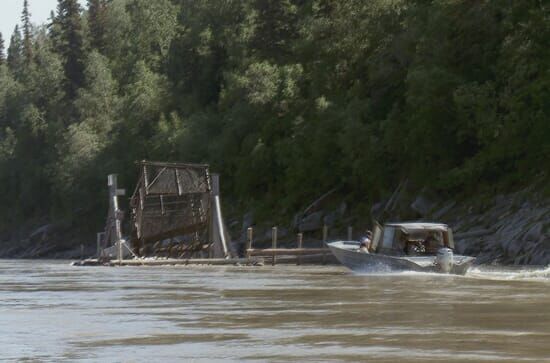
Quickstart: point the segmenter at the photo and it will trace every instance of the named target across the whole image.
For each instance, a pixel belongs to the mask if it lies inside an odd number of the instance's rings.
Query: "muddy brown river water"
[[[34,261],[0,260],[0,361],[58,362],[63,361],[95,362],[256,361],[286,362],[305,361],[448,362],[550,362],[550,269],[504,271],[475,270],[464,277],[412,273],[356,275],[339,266],[189,267],[70,267],[68,261]]]

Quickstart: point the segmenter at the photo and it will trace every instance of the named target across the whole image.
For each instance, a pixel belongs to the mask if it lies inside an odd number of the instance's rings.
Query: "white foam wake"
[[[550,266],[536,269],[523,268],[519,270],[510,270],[502,269],[502,270],[478,268],[473,268],[469,270],[466,276],[470,277],[486,279],[505,280],[514,280],[537,281],[546,281],[550,282]]]

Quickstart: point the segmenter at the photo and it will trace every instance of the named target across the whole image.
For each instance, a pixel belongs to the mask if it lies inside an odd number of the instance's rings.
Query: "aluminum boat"
[[[446,273],[464,275],[476,259],[473,257],[454,254],[454,244],[452,231],[447,225],[438,223],[389,223],[382,226],[376,224],[369,248],[361,247],[361,241],[339,241],[327,243],[331,251],[340,262],[351,270],[363,272],[408,271]]]

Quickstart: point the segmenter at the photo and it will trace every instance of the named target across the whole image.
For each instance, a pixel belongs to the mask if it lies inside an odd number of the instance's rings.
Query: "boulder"
[[[339,207],[337,213],[338,211],[339,217],[343,217],[346,214],[348,207],[346,202],[342,202]]]
[[[538,222],[533,225],[527,232],[524,237],[524,241],[537,241],[542,237],[543,227],[544,227],[542,222]]]
[[[324,224],[328,226],[332,226],[336,224],[337,221],[342,220],[346,213],[347,209],[347,204],[343,201],[337,209],[327,213],[323,218],[323,220]]]
[[[339,218],[339,213],[336,211],[334,211],[327,214],[323,217],[323,223],[328,226],[334,226],[336,222],[337,222]]]
[[[422,194],[421,194],[412,202],[410,206],[412,210],[413,210],[418,213],[422,216],[427,216],[430,211],[435,207],[436,203],[429,199],[426,195]]]
[[[299,227],[300,222],[302,218],[302,214],[300,213],[296,213],[298,214],[295,214],[292,220],[292,228],[293,230],[297,230]]]
[[[530,259],[529,263],[533,265],[538,265],[545,266],[549,264],[550,262],[550,255],[549,251],[545,248],[543,240],[535,245],[535,247],[530,255]]]
[[[324,212],[320,211],[311,214],[305,217],[300,221],[299,226],[299,231],[301,232],[305,232],[318,230],[322,228],[323,217],[323,213]]]
[[[460,241],[455,241],[455,251],[459,254],[464,254],[467,247],[468,243],[466,240],[458,240]]]
[[[386,206],[387,201],[383,201],[373,204],[370,210],[370,214],[375,218],[376,218],[380,217],[384,210],[385,204]]]
[[[449,212],[456,204],[456,202],[455,201],[451,201],[441,208],[435,211],[432,216],[433,220],[437,221],[439,220]]]
[[[244,214],[242,224],[242,229],[244,232],[248,228],[254,224],[254,219],[253,214],[252,212],[248,212]]]
[[[289,231],[287,228],[281,227],[277,227],[277,239],[280,240],[288,236],[289,235]],[[272,240],[272,228],[270,228],[266,230],[263,236],[263,240]]]
[[[47,224],[40,227],[35,230],[29,235],[29,239],[33,241],[42,241],[46,239],[49,234],[51,234],[54,229],[54,225],[52,224]]]

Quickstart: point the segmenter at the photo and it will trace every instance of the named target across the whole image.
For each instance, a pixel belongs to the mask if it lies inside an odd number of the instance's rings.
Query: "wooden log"
[[[276,258],[277,240],[277,227],[272,227],[272,251],[273,249],[272,256],[272,265],[275,266],[276,262]]]
[[[303,235],[302,233],[298,233],[297,235],[297,239],[298,249],[302,249],[303,245]],[[297,265],[301,265],[301,259],[300,254],[297,259]]]

